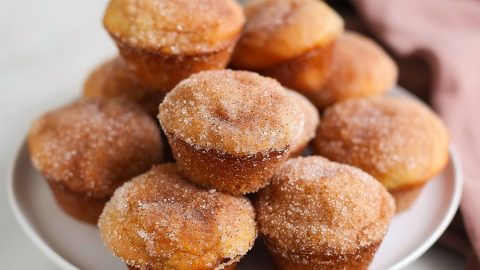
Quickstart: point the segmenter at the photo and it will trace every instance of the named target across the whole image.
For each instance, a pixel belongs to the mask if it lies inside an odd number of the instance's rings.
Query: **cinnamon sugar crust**
[[[254,69],[259,69],[272,66],[280,62],[300,56],[310,50],[323,47],[331,43],[343,30],[343,21],[338,14],[322,1],[310,0],[254,0],[247,3],[244,8],[247,19],[243,33],[238,43],[232,59],[232,65],[237,68]]]
[[[103,241],[111,251],[129,265],[138,269],[173,269],[184,270],[191,269],[206,270],[221,269],[238,261],[253,245],[257,233],[253,206],[245,197],[234,197],[211,190],[200,189],[189,183],[180,173],[176,165],[171,163],[154,167],[146,173],[135,178],[118,189],[112,198],[107,204],[98,223]]]
[[[104,24],[109,33],[116,39],[130,46],[169,55],[185,55],[190,56],[214,52],[224,49],[237,39],[239,35],[245,20],[242,10],[239,4],[232,0],[146,0],[142,1],[130,0],[110,0],[104,18]]]
[[[195,74],[179,83],[165,98],[160,107],[159,119],[165,133],[182,140],[198,149],[212,150],[236,156],[246,156],[275,151],[285,151],[297,140],[303,128],[304,122],[304,116],[296,104],[289,98],[281,85],[273,79],[266,78],[254,73],[243,71],[221,70],[217,71],[208,71]]]
[[[324,269],[318,266],[324,265],[329,266],[333,269],[346,264],[341,258],[349,258],[360,261],[356,256],[368,255],[368,260],[363,261],[363,269],[370,262],[378,245],[382,241],[395,210],[394,201],[383,186],[371,176],[357,168],[329,161],[319,156],[304,157],[287,160],[282,168],[273,176],[271,184],[260,192],[256,205],[257,217],[260,233],[266,238],[267,244],[271,253],[281,256],[280,261],[285,260],[305,267],[296,269]],[[366,253],[360,252],[371,247],[376,247]]]
[[[158,113],[158,107],[165,95],[164,91],[158,91],[145,86],[137,80],[130,70],[129,64],[125,62],[122,58],[117,56],[103,63],[91,72],[84,84],[83,92],[83,96],[88,97],[94,97],[117,98],[124,99],[136,103],[146,111],[150,115],[155,117]]]
[[[304,150],[308,145],[311,140],[315,137],[316,131],[320,121],[320,118],[318,110],[315,107],[306,97],[301,94],[297,92],[292,90],[286,89],[287,93],[293,100],[304,114],[305,116],[305,122],[304,127],[300,135],[297,140],[292,146],[288,156],[292,157],[301,155]]]
[[[325,111],[314,141],[314,152],[337,162],[349,164],[360,168],[372,175],[386,186],[388,190],[422,185],[443,169],[448,160],[448,152],[449,134],[441,120],[426,106],[410,99],[399,97],[375,97],[348,100],[336,104]]]
[[[398,76],[398,69],[392,58],[377,44],[372,40],[359,34],[352,32],[345,32],[335,41],[329,75],[323,86],[316,89],[310,93],[309,98],[320,108],[325,108],[335,103],[346,99],[373,96],[379,95],[391,89],[394,85]]]
[[[132,103],[122,100],[94,98],[95,99],[82,99],[45,114],[34,122],[31,128],[28,140],[31,157],[34,165],[51,182],[56,182],[73,192],[95,197],[107,197],[112,195],[114,190],[125,181],[149,169],[152,165],[162,160],[162,146],[160,131],[153,120],[140,108]]]

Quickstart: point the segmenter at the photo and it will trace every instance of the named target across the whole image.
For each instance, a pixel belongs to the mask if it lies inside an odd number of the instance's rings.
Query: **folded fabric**
[[[434,74],[431,100],[434,107],[447,124],[452,135],[452,139],[460,154],[463,168],[465,182],[461,207],[467,232],[478,257],[480,256],[480,168],[477,164],[480,160],[480,1],[473,0],[355,0],[354,4],[373,33],[395,52],[398,56],[421,55],[427,60]]]

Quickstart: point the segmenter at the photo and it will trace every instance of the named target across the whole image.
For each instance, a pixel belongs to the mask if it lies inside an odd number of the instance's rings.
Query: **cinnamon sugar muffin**
[[[88,97],[94,97],[117,98],[128,100],[137,104],[145,110],[149,115],[157,117],[158,111],[158,106],[163,99],[165,94],[163,92],[154,90],[147,87],[138,82],[130,73],[123,59],[119,57],[115,57],[111,59],[101,64],[101,65],[91,72],[84,84],[83,92],[83,96]]]
[[[126,183],[116,191],[111,200],[107,203],[98,223],[102,239],[107,247],[116,256],[122,259],[132,269],[160,270],[164,269],[181,270],[192,270],[235,269],[233,265],[244,256],[253,245],[257,232],[253,206],[245,197],[235,197],[210,190],[203,190],[192,185],[182,176],[176,164],[170,163],[160,165]]]
[[[147,114],[134,104],[119,100],[95,99],[84,99],[72,103],[48,113],[36,120],[31,127],[28,139],[30,153],[33,164],[45,177],[59,205],[68,213],[74,217],[90,223],[96,223],[104,205],[117,187],[127,180],[149,169],[153,164],[161,161],[162,146],[159,130],[155,123]]]
[[[315,153],[319,154],[333,160],[358,167],[369,173],[379,180],[396,199],[397,211],[406,210],[414,201],[421,188],[434,176],[444,168],[448,160],[448,151],[449,135],[441,120],[426,106],[410,99],[398,97],[376,97],[374,98],[352,99],[338,103],[326,110],[313,144]]]
[[[352,32],[346,32],[337,39],[334,48],[330,74],[324,86],[310,93],[309,97],[316,106],[322,109],[342,100],[353,98],[373,96],[382,94],[393,87],[398,77],[398,69],[393,60],[381,47],[372,40],[359,34]]]
[[[306,93],[318,89],[324,82],[328,74],[334,41],[343,30],[343,21],[335,12],[322,1],[312,0],[252,0],[245,5],[245,12],[247,20],[243,33],[235,49],[232,59],[231,66],[235,68],[253,70],[277,79],[285,86]]]
[[[266,185],[270,177],[282,162],[287,158],[289,150],[299,137],[304,125],[304,115],[278,82],[251,72],[241,71],[222,70],[220,71],[208,71],[195,74],[179,83],[165,98],[160,107],[159,120],[172,148],[174,156],[180,168],[189,180],[199,185],[235,195],[253,192]]]
[[[264,236],[265,241],[278,269],[293,270],[324,269],[367,269],[386,232],[394,212],[394,201],[383,186],[371,176],[357,168],[329,161],[319,156],[304,157],[289,159],[273,176],[271,184],[260,192],[256,205],[257,219],[260,233]]]
[[[110,0],[103,21],[105,27],[116,43],[123,58],[130,64],[129,66],[140,82],[147,86],[156,90],[168,92],[181,80],[194,73],[204,70],[224,68],[228,62],[245,20],[241,7],[233,0],[146,0],[142,1],[128,0]]]
[[[315,136],[318,125],[320,121],[319,113],[315,107],[307,98],[300,94],[294,91],[286,89],[287,93],[294,101],[303,113],[304,113],[305,117],[304,127],[301,133],[296,142],[292,146],[288,157],[294,157],[298,156],[302,154],[309,143]]]

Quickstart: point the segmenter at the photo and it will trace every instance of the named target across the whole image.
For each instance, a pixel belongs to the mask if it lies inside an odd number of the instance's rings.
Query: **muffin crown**
[[[161,160],[162,154],[162,147],[160,133],[154,122],[142,109],[127,101],[95,98],[97,99],[83,99],[46,114],[35,121],[29,133],[29,146],[33,163],[49,181],[57,182],[71,191],[98,197],[110,196],[117,187],[127,180],[147,170],[153,164]]]
[[[103,21],[108,32],[116,39],[132,47],[144,49],[171,55],[194,55],[214,52],[224,48],[236,40],[241,30],[245,20],[241,7],[234,0],[145,0],[141,1],[133,0],[111,0],[107,8]]]
[[[248,156],[260,153],[264,154],[273,151],[287,151],[303,130],[304,120],[304,115],[279,83],[272,79],[264,77],[254,73],[243,71],[220,70],[222,71],[208,71],[195,74],[179,83],[166,97],[160,106],[159,120],[165,132],[182,140],[199,149],[210,149],[236,156]]]
[[[247,19],[242,36],[237,45],[232,61],[235,66],[250,69],[265,68],[286,60],[297,57],[310,50],[330,44],[343,30],[343,21],[340,16],[322,1],[312,0],[255,0],[246,4],[245,11]]]
[[[358,167],[371,174],[389,189],[422,185],[441,170],[448,160],[448,149],[449,135],[441,120],[427,107],[416,101],[400,97],[376,97],[349,100],[338,103],[327,109],[318,130],[314,144],[315,152],[333,160]]]
[[[104,241],[107,247],[128,264],[143,269],[149,268],[156,269],[216,269],[236,261],[252,247],[257,234],[253,206],[246,198],[229,196],[212,190],[204,190],[196,187],[186,181],[177,168],[176,164],[171,163],[159,165],[120,187],[106,206],[101,216],[98,224]]]
[[[256,204],[260,232],[265,235],[268,243],[278,250],[287,250],[293,254],[305,256],[337,256],[341,254],[354,254],[360,249],[380,244],[394,214],[394,202],[392,198],[381,184],[368,174],[356,168],[329,161],[319,156],[311,156],[305,158],[301,157],[288,160],[280,170],[273,176],[271,185],[262,190]]]
[[[311,98],[316,105],[322,108],[329,106],[338,101],[358,97],[364,97],[378,95],[391,89],[397,80],[398,73],[398,69],[392,58],[378,45],[369,38],[353,32],[344,32],[335,42],[333,53],[333,61],[331,67],[331,73],[325,84],[320,91],[316,92]]]

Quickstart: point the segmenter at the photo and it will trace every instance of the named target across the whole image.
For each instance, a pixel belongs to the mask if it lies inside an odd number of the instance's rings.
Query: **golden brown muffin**
[[[393,87],[396,82],[398,74],[398,69],[392,58],[378,45],[372,40],[359,34],[352,32],[346,32],[337,39],[333,52],[333,60],[329,77],[324,86],[310,93],[309,97],[315,105],[321,109],[325,108],[339,101],[352,98],[373,96],[382,94]]]
[[[343,21],[331,8],[321,1],[313,0],[255,0],[247,3],[245,10],[247,21],[242,35],[234,51],[231,64],[235,68],[253,70],[275,78],[288,87],[305,93],[317,89],[323,85],[329,70],[334,39],[343,31]]]
[[[286,62],[280,63],[270,68],[257,71],[266,76],[274,78],[287,87],[294,89],[304,94],[315,93],[317,89],[321,88],[330,75],[331,65],[333,52],[334,42],[323,48],[319,48],[308,52],[303,55]]]
[[[150,115],[155,117],[158,113],[158,106],[166,95],[161,91],[156,91],[145,86],[140,83],[130,74],[126,64],[121,57],[115,57],[101,64],[101,65],[91,72],[84,84],[83,92],[83,96],[90,97],[121,98],[136,103],[146,111]]]
[[[116,191],[111,200],[107,203],[98,223],[102,239],[107,247],[116,256],[120,258],[133,269],[161,270],[165,269],[178,270],[198,270],[231,269],[225,267],[237,262],[252,248],[257,233],[254,210],[250,202],[245,197],[235,197],[210,190],[203,190],[192,185],[182,176],[176,164],[170,163],[160,165],[126,183]]]
[[[448,160],[448,151],[449,135],[441,120],[426,106],[414,100],[398,97],[376,97],[372,98],[350,99],[336,104],[325,111],[313,144],[315,153],[319,154],[333,160],[358,167],[369,173],[379,180],[396,199],[397,211],[401,211],[409,207],[424,184],[443,169]]]
[[[94,99],[83,99],[48,113],[36,120],[31,128],[28,139],[29,147],[32,161],[36,168],[43,174],[59,204],[66,212],[83,221],[95,224],[106,202],[117,187],[133,177],[149,169],[152,165],[162,160],[162,146],[159,130],[154,121],[142,110],[132,103],[120,100]]]
[[[154,89],[167,92],[171,89],[181,80],[194,73],[204,70],[224,68],[229,60],[235,44],[239,36],[245,20],[241,7],[233,0],[147,0],[143,1],[129,0],[110,0],[104,18],[104,26],[115,41],[124,59],[130,64],[131,70],[143,84]]]
[[[288,94],[296,103],[299,108],[305,115],[304,127],[301,133],[296,142],[292,146],[288,157],[295,157],[301,155],[311,140],[315,137],[316,131],[320,121],[319,113],[315,107],[307,98],[300,94],[294,91],[286,89]]]
[[[220,70],[197,73],[179,83],[165,98],[160,107],[159,120],[172,148],[174,156],[179,166],[189,180],[199,185],[235,195],[253,192],[265,186],[277,167],[287,158],[290,148],[299,137],[304,125],[304,115],[279,83],[272,79],[263,77],[254,73],[243,71]]]
[[[357,168],[329,161],[319,156],[291,158],[273,176],[271,184],[260,192],[256,205],[257,219],[260,233],[264,236],[265,241],[278,269],[292,270],[327,269],[367,269],[386,232],[395,211],[394,200],[382,185],[371,176]]]

